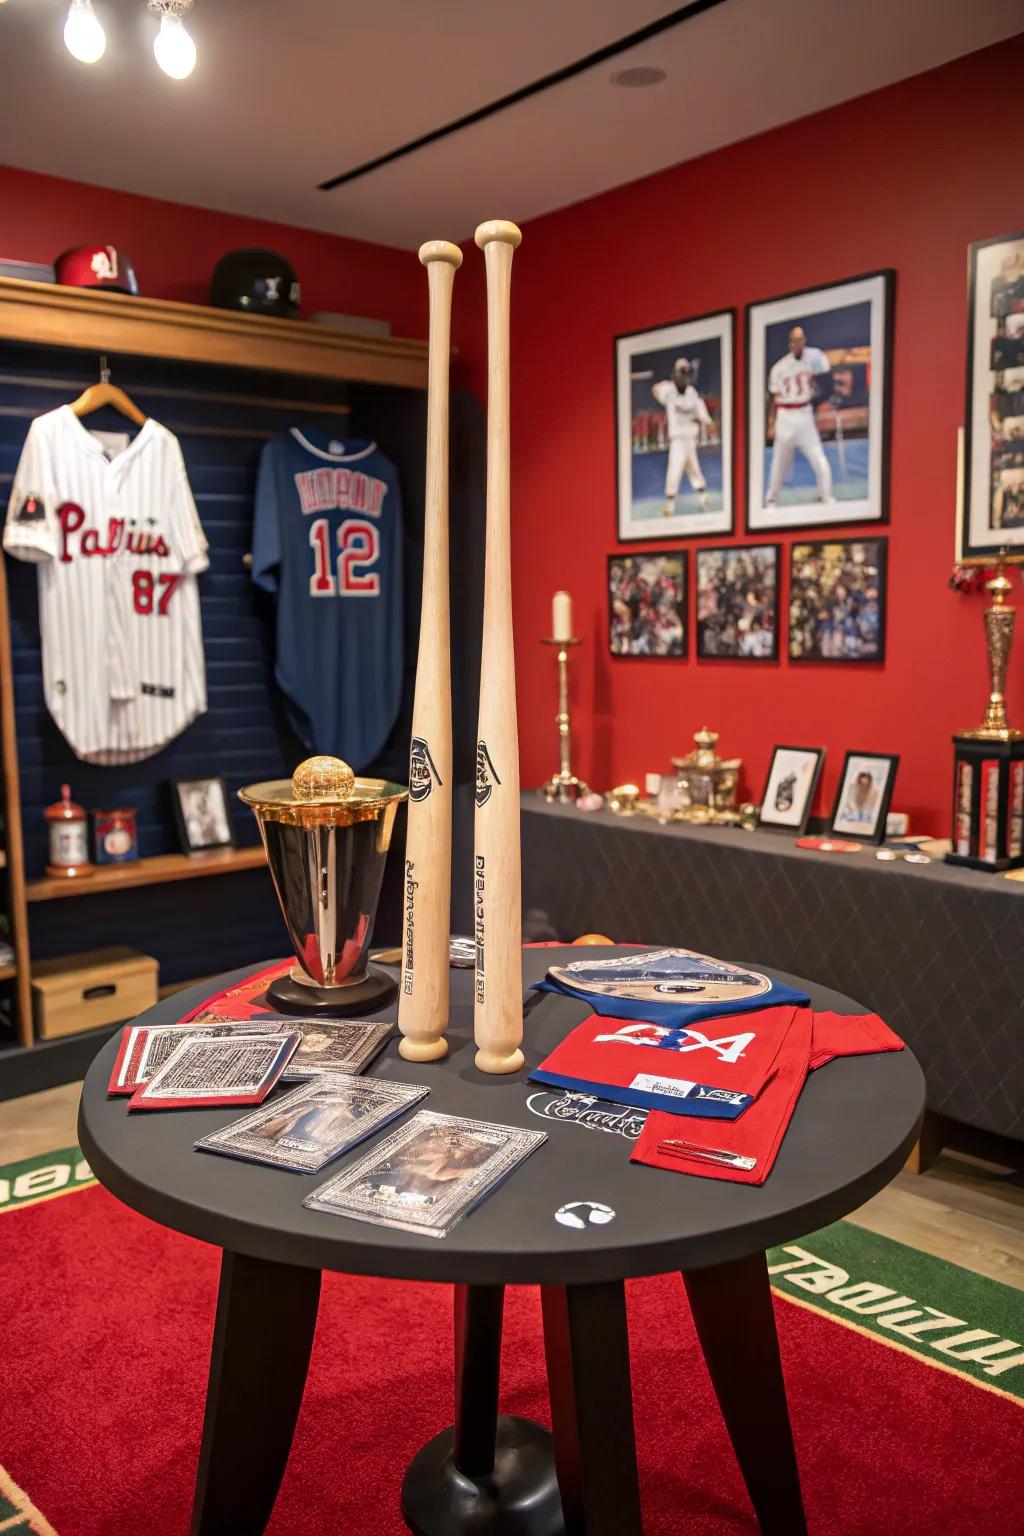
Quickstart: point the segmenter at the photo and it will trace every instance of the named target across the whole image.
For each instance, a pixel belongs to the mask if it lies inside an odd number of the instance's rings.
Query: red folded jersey
[[[794,1010],[796,1016],[777,1058],[776,1070],[762,1092],[737,1121],[681,1120],[678,1116],[656,1112],[649,1115],[632,1154],[633,1161],[664,1169],[745,1184],[762,1184],[770,1173],[809,1071],[842,1056],[904,1049],[899,1038],[876,1015],[844,1016],[828,1013],[812,1015],[806,1010]],[[684,1149],[663,1146],[675,1139],[703,1152],[704,1156],[690,1154]],[[716,1155],[744,1160],[745,1167],[714,1160]]]
[[[619,1019],[593,1014],[574,1029],[529,1076],[550,1086],[595,1094],[602,1099],[681,1116],[731,1120],[746,1114],[770,1078],[798,1013],[804,1013],[810,1028],[810,1012],[789,1005],[709,1020],[679,1029],[648,1021]]]

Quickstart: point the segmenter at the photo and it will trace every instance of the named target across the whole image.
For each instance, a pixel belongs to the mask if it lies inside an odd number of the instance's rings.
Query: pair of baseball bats
[[[490,1073],[512,1073],[522,1066],[521,874],[518,746],[511,599],[510,519],[509,326],[512,255],[522,239],[517,226],[497,219],[479,225],[474,238],[486,257],[488,372],[487,478],[484,606],[476,762],[473,892],[475,942],[474,1029],[477,1068]],[[449,616],[448,448],[450,329],[454,275],[463,258],[457,246],[434,240],[421,247],[418,258],[427,268],[430,306],[423,593],[410,752],[410,792],[403,894],[403,960],[399,1003],[400,1053],[407,1059],[424,1062],[445,1056],[449,1003],[452,739]]]

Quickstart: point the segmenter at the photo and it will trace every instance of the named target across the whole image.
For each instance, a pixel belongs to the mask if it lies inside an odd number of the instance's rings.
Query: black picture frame
[[[820,781],[826,755],[826,749],[783,745],[779,744],[773,747],[759,812],[758,827],[773,833],[785,833],[794,837],[801,837],[806,833]],[[775,773],[777,758],[784,753],[797,754],[815,759],[810,781],[805,793],[805,801],[796,823],[775,821],[765,818],[764,809]]]
[[[892,414],[892,375],[896,269],[882,268],[752,301],[745,306],[744,327],[746,379],[744,448],[745,528],[750,537],[761,537],[775,533],[811,529],[852,527],[859,524],[882,525],[889,523]],[[847,515],[834,515],[827,504],[821,503],[822,516],[803,515],[786,508],[776,508],[776,515],[767,515],[761,493],[754,494],[755,457],[759,475],[762,471],[766,434],[755,430],[764,413],[765,378],[762,359],[753,339],[757,313],[773,306],[788,306],[833,291],[837,294],[837,308],[842,307],[841,290],[876,282],[881,284],[882,361],[871,357],[871,391],[876,392],[879,441],[877,508],[873,510],[853,510],[861,504],[851,502]],[[760,403],[754,402],[755,387]]]
[[[796,665],[838,665],[843,666],[884,665],[886,657],[888,595],[888,536],[872,534],[842,538],[835,537],[818,540],[798,539],[789,545],[789,567],[787,655],[790,663]],[[836,547],[877,545],[877,560],[879,595],[876,651],[869,655],[851,655],[807,654],[794,650],[795,604],[797,600],[796,567],[799,551]]]
[[[966,565],[995,565],[1001,549],[1005,548],[1007,564],[1024,562],[1024,523],[1013,529],[991,529],[991,541],[984,543],[971,535],[972,516],[977,489],[973,482],[980,445],[975,440],[975,429],[980,426],[988,436],[985,519],[987,526],[991,528],[993,457],[1006,458],[1008,469],[1013,469],[1013,460],[1021,459],[1016,471],[1024,471],[1024,439],[1019,440],[1019,450],[1004,443],[1002,448],[993,453],[994,420],[998,416],[992,396],[1000,394],[995,381],[1009,369],[995,367],[991,346],[987,370],[977,354],[978,334],[979,268],[986,253],[999,246],[1024,248],[1024,230],[972,243],[968,248],[967,341],[962,461],[956,521],[955,556],[957,562]],[[1020,340],[1021,361],[1008,366],[1024,370],[1024,339]],[[992,344],[998,339],[999,323],[996,319],[997,336],[989,339]],[[1018,484],[1024,483],[1023,472]]]
[[[644,550],[616,552],[607,556],[608,632],[609,655],[616,660],[648,660],[665,661],[686,659],[689,651],[688,584],[688,551],[678,549]],[[680,594],[676,609],[682,625],[682,638],[679,650],[667,651],[624,650],[615,648],[615,599],[613,587],[614,567],[661,561],[678,562],[677,578],[680,584]]]
[[[235,837],[226,785],[222,775],[207,775],[171,780],[169,785],[175,816],[175,820],[182,851],[190,855],[215,849],[235,846]],[[203,786],[216,786],[220,797],[220,825],[210,825],[211,837],[197,840],[195,836],[196,827],[194,819],[190,822],[189,809],[185,803],[183,792],[199,789]]]
[[[845,755],[830,819],[828,836],[836,838],[862,842],[866,844],[878,845],[884,840],[887,817],[891,802],[895,780],[900,758],[899,754],[887,754],[852,750],[848,750]],[[874,823],[870,832],[860,833],[849,829],[849,825],[840,825],[840,811],[852,765],[861,762],[881,762],[888,765]]]
[[[612,375],[615,451],[615,538],[620,543],[657,543],[666,539],[688,539],[733,536],[737,530],[737,439],[736,428],[738,391],[736,361],[737,308],[725,307],[616,334],[612,340]],[[629,344],[650,336],[653,349],[687,347],[687,337],[681,333],[678,340],[671,340],[663,334],[711,327],[720,322],[721,368],[729,373],[720,394],[722,426],[723,509],[710,512],[691,512],[652,523],[650,532],[633,531],[634,519],[625,515],[623,485],[626,462],[625,445],[633,436],[624,424],[622,412],[622,361]],[[691,345],[715,339],[713,333],[706,337],[689,337]],[[728,475],[728,496],[724,495],[726,471]],[[631,471],[632,452],[628,456]]]
[[[695,608],[694,624],[696,640],[695,653],[698,659],[725,663],[746,662],[754,664],[777,663],[779,658],[781,579],[781,544],[773,541],[758,541],[753,543],[707,546],[696,549],[694,576]],[[734,557],[770,549],[774,563],[774,609],[770,651],[760,654],[724,653],[705,649],[705,635],[700,610],[702,586],[701,579],[701,562],[704,557],[721,554]]]

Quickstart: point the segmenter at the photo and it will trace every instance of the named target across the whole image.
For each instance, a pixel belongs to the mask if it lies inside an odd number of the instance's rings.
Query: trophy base
[[[397,994],[397,980],[371,967],[360,981],[338,986],[321,987],[294,979],[293,975],[277,978],[266,991],[268,999],[281,1013],[311,1016],[346,1017],[358,1014],[372,1014],[390,1003]]]

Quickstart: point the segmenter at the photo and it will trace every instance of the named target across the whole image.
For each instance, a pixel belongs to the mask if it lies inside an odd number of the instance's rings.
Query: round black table
[[[441,1063],[409,1064],[398,1056],[397,1036],[369,1069],[371,1075],[430,1085],[429,1109],[547,1131],[548,1140],[482,1205],[440,1241],[305,1210],[302,1198],[344,1163],[310,1177],[194,1152],[194,1140],[242,1113],[211,1109],[128,1116],[124,1100],[106,1096],[117,1041],[100,1051],[85,1080],[79,1116],[80,1142],[98,1179],[123,1202],[166,1226],[223,1248],[222,1268],[191,1536],[258,1536],[269,1519],[288,1455],[305,1382],[323,1270],[454,1284],[456,1422],[417,1454],[405,1478],[402,1514],[418,1536],[637,1536],[641,1532],[623,1280],[679,1269],[719,1403],[764,1536],[799,1536],[806,1530],[764,1251],[843,1216],[881,1189],[901,1167],[918,1134],[924,1106],[924,1078],[910,1051],[843,1059],[809,1076],[772,1173],[763,1186],[738,1185],[630,1164],[628,1139],[537,1115],[547,1096],[521,1074],[490,1078],[473,1067],[472,972],[452,970],[449,1055]],[[506,1283],[540,1284],[553,1431],[497,1414],[503,1294]],[[528,1072],[589,1012],[584,1004],[552,994],[528,994],[524,1047]],[[174,994],[141,1017],[149,1023],[171,1022],[244,971]],[[616,1213],[606,1225],[567,1227],[554,1219],[557,1209],[576,1200],[602,1202]],[[866,1012],[848,997],[775,971],[777,979],[808,991],[817,1010]],[[580,958],[578,949],[525,950],[524,986],[541,979],[548,965]],[[395,1003],[374,1017],[395,1017]]]

